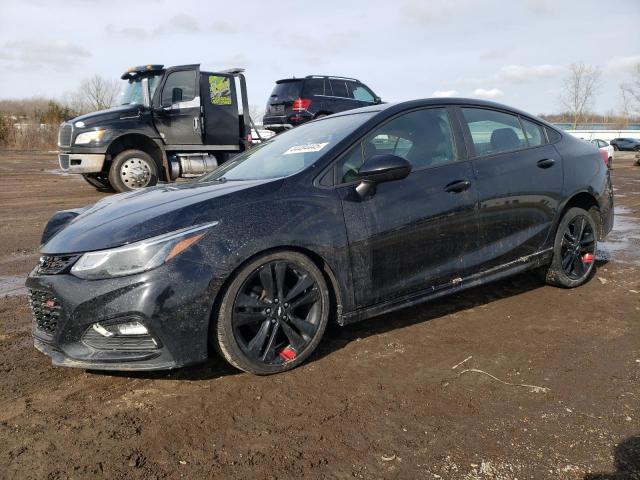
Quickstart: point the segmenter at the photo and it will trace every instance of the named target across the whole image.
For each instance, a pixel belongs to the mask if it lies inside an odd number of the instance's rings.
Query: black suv
[[[381,99],[368,87],[356,79],[342,77],[310,75],[304,78],[295,78],[278,80],[268,101],[263,119],[264,127],[277,132],[291,128],[313,119],[339,112],[380,103]]]
[[[611,139],[610,143],[614,148],[616,150],[625,151],[623,150],[630,151],[640,151],[640,140],[633,138],[616,138],[612,140]]]

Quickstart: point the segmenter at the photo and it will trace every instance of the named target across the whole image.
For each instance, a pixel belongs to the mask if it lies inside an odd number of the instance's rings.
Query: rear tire
[[[565,288],[574,288],[581,285],[587,281],[593,272],[597,247],[598,226],[593,217],[593,213],[580,208],[575,207],[568,210],[559,223],[554,243],[552,261],[545,275],[545,279],[548,284]]]
[[[81,174],[85,181],[94,187],[101,192],[113,192],[114,190],[110,182],[106,173],[102,173]]]
[[[217,322],[213,330],[217,349],[230,364],[241,370],[258,375],[265,375],[283,372],[296,367],[306,360],[320,343],[328,322],[330,307],[329,291],[323,274],[309,258],[297,252],[283,251],[262,256],[241,268],[225,292],[218,313]]]
[[[158,181],[158,168],[153,158],[144,151],[132,149],[123,151],[114,158],[110,167],[108,179],[115,190],[119,192],[125,192],[156,185]]]

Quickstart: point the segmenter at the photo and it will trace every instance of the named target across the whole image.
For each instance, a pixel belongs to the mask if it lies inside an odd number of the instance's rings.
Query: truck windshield
[[[142,87],[142,77],[140,76],[128,80],[127,84],[121,92],[120,105],[140,105],[144,103],[144,99]],[[155,75],[151,76],[148,76],[149,80],[150,96],[151,99],[162,75]]]
[[[378,112],[366,112],[345,115],[331,116],[319,121],[308,123],[273,138],[236,156],[209,174],[202,177],[197,181],[204,182],[218,180],[236,181],[243,180],[258,180],[285,177],[296,173],[311,166],[325,153],[370,118]]]

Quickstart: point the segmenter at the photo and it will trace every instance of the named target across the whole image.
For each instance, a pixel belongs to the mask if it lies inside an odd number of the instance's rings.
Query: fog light
[[[121,323],[107,326],[105,327],[96,322],[93,326],[93,329],[101,335],[105,337],[110,337],[114,335],[148,335],[148,330],[144,325],[136,321]]]

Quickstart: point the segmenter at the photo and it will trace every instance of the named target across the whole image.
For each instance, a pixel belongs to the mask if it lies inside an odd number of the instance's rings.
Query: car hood
[[[89,127],[110,121],[117,120],[123,117],[128,117],[138,115],[142,105],[124,105],[122,106],[114,107],[109,109],[93,112],[76,117],[70,122],[74,123],[80,121],[84,122],[85,127]]]
[[[233,205],[260,200],[265,193],[277,190],[282,184],[282,179],[266,180],[190,183],[179,185],[163,185],[107,197],[84,209],[53,235],[41,248],[43,254],[55,254],[78,253],[112,248],[194,225],[216,221],[224,221],[223,211],[233,211]]]

